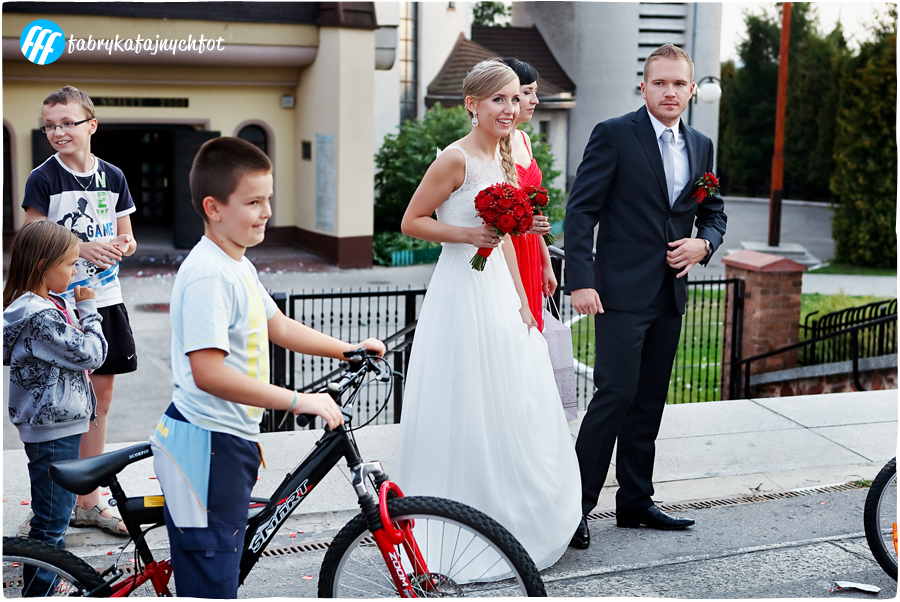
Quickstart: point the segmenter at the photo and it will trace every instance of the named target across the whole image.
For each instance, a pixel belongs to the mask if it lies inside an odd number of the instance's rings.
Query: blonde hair
[[[656,59],[662,57],[673,59],[684,60],[688,65],[690,74],[689,79],[693,82],[694,70],[694,65],[690,56],[682,49],[672,44],[664,44],[652,52],[645,61],[643,70],[645,83],[647,81],[649,65]]]
[[[36,220],[26,224],[16,233],[11,246],[8,276],[3,292],[3,308],[5,309],[18,297],[27,292],[36,292],[47,271],[62,262],[73,248],[78,246],[79,240],[70,230],[56,223],[46,220]]]
[[[95,119],[95,110],[93,102],[87,94],[73,86],[67,85],[55,91],[45,98],[43,102],[43,106],[53,106],[57,104],[66,104],[71,103],[80,105],[89,119]]]
[[[478,63],[469,71],[463,81],[463,91],[464,97],[470,97],[478,101],[488,98],[498,90],[513,81],[518,82],[518,77],[514,71],[499,58],[492,58]],[[501,164],[508,182],[513,185],[517,185],[517,177],[514,159],[512,155],[511,133],[500,139]],[[469,110],[470,118],[473,114]]]

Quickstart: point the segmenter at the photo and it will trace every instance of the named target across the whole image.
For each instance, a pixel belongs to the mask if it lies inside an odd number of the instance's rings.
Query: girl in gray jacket
[[[79,249],[79,239],[64,227],[49,221],[33,221],[22,227],[13,239],[8,277],[3,293],[3,364],[10,367],[9,415],[24,444],[29,463],[33,515],[28,536],[64,548],[64,534],[77,496],[50,481],[47,468],[52,461],[78,458],[80,441],[94,415],[95,401],[88,372],[102,365],[107,352],[107,344],[103,336],[92,289],[76,286],[74,291],[79,320],[58,293],[67,289],[74,275]]]

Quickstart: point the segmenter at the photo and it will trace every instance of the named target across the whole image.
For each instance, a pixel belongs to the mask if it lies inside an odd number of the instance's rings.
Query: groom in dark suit
[[[693,61],[682,49],[667,44],[652,52],[645,62],[641,92],[646,105],[633,113],[599,123],[592,132],[570,194],[565,222],[566,290],[577,313],[595,315],[596,354],[594,378],[597,389],[581,425],[576,445],[581,472],[584,516],[596,506],[618,438],[616,472],[619,488],[615,498],[618,527],[647,526],[662,529],[682,529],[695,523],[692,519],[671,517],[655,507],[651,498],[655,448],[686,303],[686,275],[697,262],[705,265],[722,242],[726,227],[723,200],[718,196],[706,196],[697,202],[698,180],[713,169],[714,153],[712,141],[679,120],[694,94]],[[587,548],[591,537],[583,519],[571,542],[574,547]],[[596,258],[592,259],[593,232],[597,225]],[[696,239],[690,236],[695,222],[698,230]]]

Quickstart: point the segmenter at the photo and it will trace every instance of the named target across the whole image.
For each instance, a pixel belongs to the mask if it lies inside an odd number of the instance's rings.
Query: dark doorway
[[[166,250],[174,248],[191,248],[199,239],[203,232],[202,221],[190,205],[189,174],[193,159],[203,141],[219,136],[218,132],[198,131],[190,125],[144,124],[110,124],[102,123],[91,139],[91,149],[94,155],[118,167],[125,175],[136,209],[131,215],[132,226],[140,249],[145,252]],[[35,129],[33,153],[34,165],[38,165],[54,152],[43,135]]]
[[[3,224],[2,230],[4,242],[10,240],[14,229],[13,218],[15,211],[13,206],[12,183],[11,146],[11,138],[8,129],[4,125],[3,130],[3,212],[2,216]]]

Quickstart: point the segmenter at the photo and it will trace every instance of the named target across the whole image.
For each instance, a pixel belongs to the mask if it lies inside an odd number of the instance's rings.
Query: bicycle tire
[[[874,480],[866,497],[864,513],[864,526],[868,545],[875,559],[885,572],[896,581],[898,577],[898,560],[893,541],[893,530],[897,520],[897,486],[896,457],[883,467]]]
[[[388,512],[393,521],[411,518],[415,521],[414,534],[431,576],[436,580],[439,591],[416,591],[419,597],[451,597],[507,594],[513,596],[546,597],[543,581],[530,556],[514,536],[489,516],[464,504],[442,498],[415,496],[388,500]],[[343,527],[333,540],[323,560],[318,583],[318,595],[323,598],[342,597],[394,597],[398,594],[381,554],[370,538],[364,517],[360,514]],[[414,574],[410,574],[411,565],[401,546],[395,546],[403,560],[403,566],[411,583],[417,583]],[[478,580],[484,576],[482,567],[495,558],[497,562],[488,569],[494,574],[490,581]],[[474,579],[462,578],[467,571]],[[440,528],[440,539],[432,535]],[[495,568],[501,561],[506,567]],[[497,579],[501,575],[509,575],[504,579]],[[452,552],[447,558],[445,552]]]
[[[107,597],[112,593],[95,569],[81,559],[67,551],[38,540],[15,537],[3,537],[2,551],[3,559],[3,598],[30,597],[44,595],[63,597],[70,596],[82,597],[95,590],[94,596]],[[51,582],[48,572],[53,576]],[[40,572],[41,577],[36,577]]]

